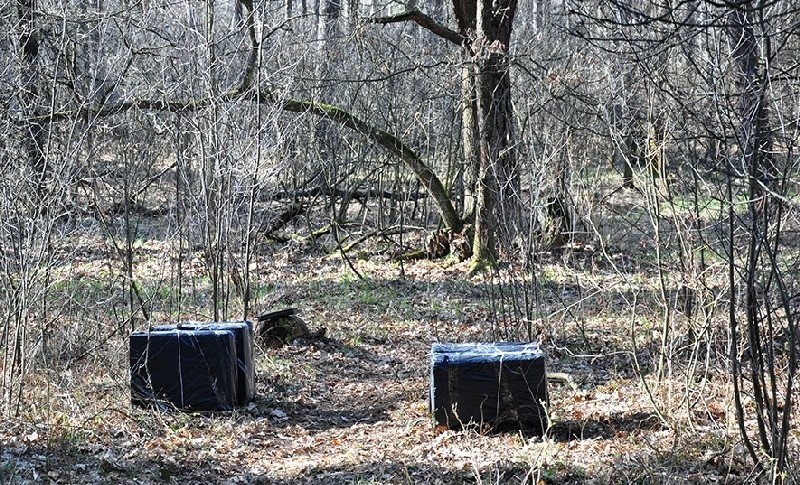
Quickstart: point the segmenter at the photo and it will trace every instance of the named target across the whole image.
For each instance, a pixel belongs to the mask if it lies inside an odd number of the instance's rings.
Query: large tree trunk
[[[478,268],[497,259],[498,231],[502,229],[510,233],[515,230],[519,217],[519,178],[514,151],[513,130],[513,113],[511,103],[511,88],[508,57],[513,21],[517,6],[517,0],[454,0],[454,9],[460,32],[465,40],[465,47],[474,60],[475,72],[475,97],[477,101],[478,153],[478,178],[476,187],[475,236],[473,243],[473,263]],[[465,134],[470,127],[464,126]]]

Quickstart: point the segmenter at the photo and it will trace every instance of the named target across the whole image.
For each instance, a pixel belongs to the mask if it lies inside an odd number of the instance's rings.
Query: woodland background
[[[798,278],[797,217],[800,9],[787,0],[604,0],[302,1],[0,0],[0,316],[0,477],[9,481],[190,481],[392,483],[756,480],[797,481],[796,399]],[[330,340],[259,350],[259,398],[248,408],[220,418],[131,409],[126,378],[128,333],[151,324],[187,320],[238,320],[284,306],[300,306],[312,327],[328,326]],[[551,370],[571,373],[578,388],[552,386],[552,429],[542,437],[434,429],[427,414],[427,352],[432,341],[540,340]]]

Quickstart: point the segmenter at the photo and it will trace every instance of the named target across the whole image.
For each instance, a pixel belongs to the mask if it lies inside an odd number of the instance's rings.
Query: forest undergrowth
[[[29,378],[19,414],[0,423],[0,479],[5,483],[443,483],[614,483],[709,482],[746,483],[753,478],[747,454],[739,442],[729,382],[724,372],[724,349],[716,349],[714,323],[700,332],[675,330],[667,366],[663,364],[655,274],[630,260],[631,274],[618,273],[627,256],[584,248],[541,253],[537,271],[538,317],[528,323],[546,353],[548,371],[569,374],[577,388],[558,382],[549,383],[551,426],[544,436],[445,429],[433,425],[428,405],[431,343],[445,341],[484,341],[503,338],[498,291],[513,272],[510,267],[468,278],[469,264],[451,259],[400,262],[366,252],[353,255],[350,266],[339,257],[328,257],[307,248],[281,248],[259,258],[254,313],[289,307],[299,308],[312,330],[327,327],[325,340],[295,342],[282,348],[256,348],[257,396],[251,403],[230,413],[202,414],[157,411],[130,406],[127,329],[108,326],[94,330],[79,319],[62,318],[58,355]],[[102,278],[103,257],[99,254],[75,262],[65,275]],[[164,259],[162,249],[154,242],[136,266],[154,271]],[[183,310],[195,320],[209,319],[205,306]],[[172,316],[153,313],[153,323],[170,323]],[[87,336],[107,335],[101,342],[86,342]]]

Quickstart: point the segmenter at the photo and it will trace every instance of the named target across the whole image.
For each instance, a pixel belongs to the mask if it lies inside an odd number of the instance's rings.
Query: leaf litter
[[[663,382],[647,391],[633,366],[628,318],[613,314],[603,296],[585,301],[597,311],[596,320],[570,322],[563,311],[541,335],[549,370],[571,373],[580,389],[558,384],[550,384],[550,431],[543,437],[512,432],[489,434],[473,429],[454,431],[433,425],[428,408],[429,354],[431,342],[486,340],[492,335],[494,314],[484,279],[468,279],[466,263],[419,261],[402,266],[384,261],[356,261],[366,280],[359,280],[339,260],[273,258],[262,285],[272,289],[256,309],[267,311],[283,306],[299,307],[311,328],[328,327],[328,337],[322,341],[298,342],[279,348],[257,348],[257,399],[231,413],[198,414],[140,409],[129,405],[126,338],[110,342],[103,355],[73,365],[68,374],[36,376],[28,384],[26,402],[36,403],[0,425],[0,480],[13,483],[263,483],[290,484],[383,483],[593,483],[670,481],[735,483],[748,481],[749,468],[737,447],[730,409],[730,395],[721,382],[715,382],[717,399],[700,404],[680,402],[686,393],[668,393]],[[553,298],[564,308],[581,296],[565,286]],[[653,403],[670,410],[668,423],[660,418]]]

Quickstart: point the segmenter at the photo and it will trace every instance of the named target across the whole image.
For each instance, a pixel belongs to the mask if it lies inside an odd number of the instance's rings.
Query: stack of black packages
[[[253,349],[253,328],[251,322],[226,322],[222,323],[191,323],[157,326],[145,331],[133,332],[130,337],[130,359],[132,403],[140,405],[171,405],[181,409],[197,411],[226,411],[251,400],[255,393],[255,373]]]
[[[536,343],[467,343],[463,344],[433,344],[431,358],[430,407],[436,422],[454,430],[468,424],[485,425],[492,430],[520,429],[524,431],[541,432],[547,427],[546,403],[547,399],[545,364],[544,354]]]

